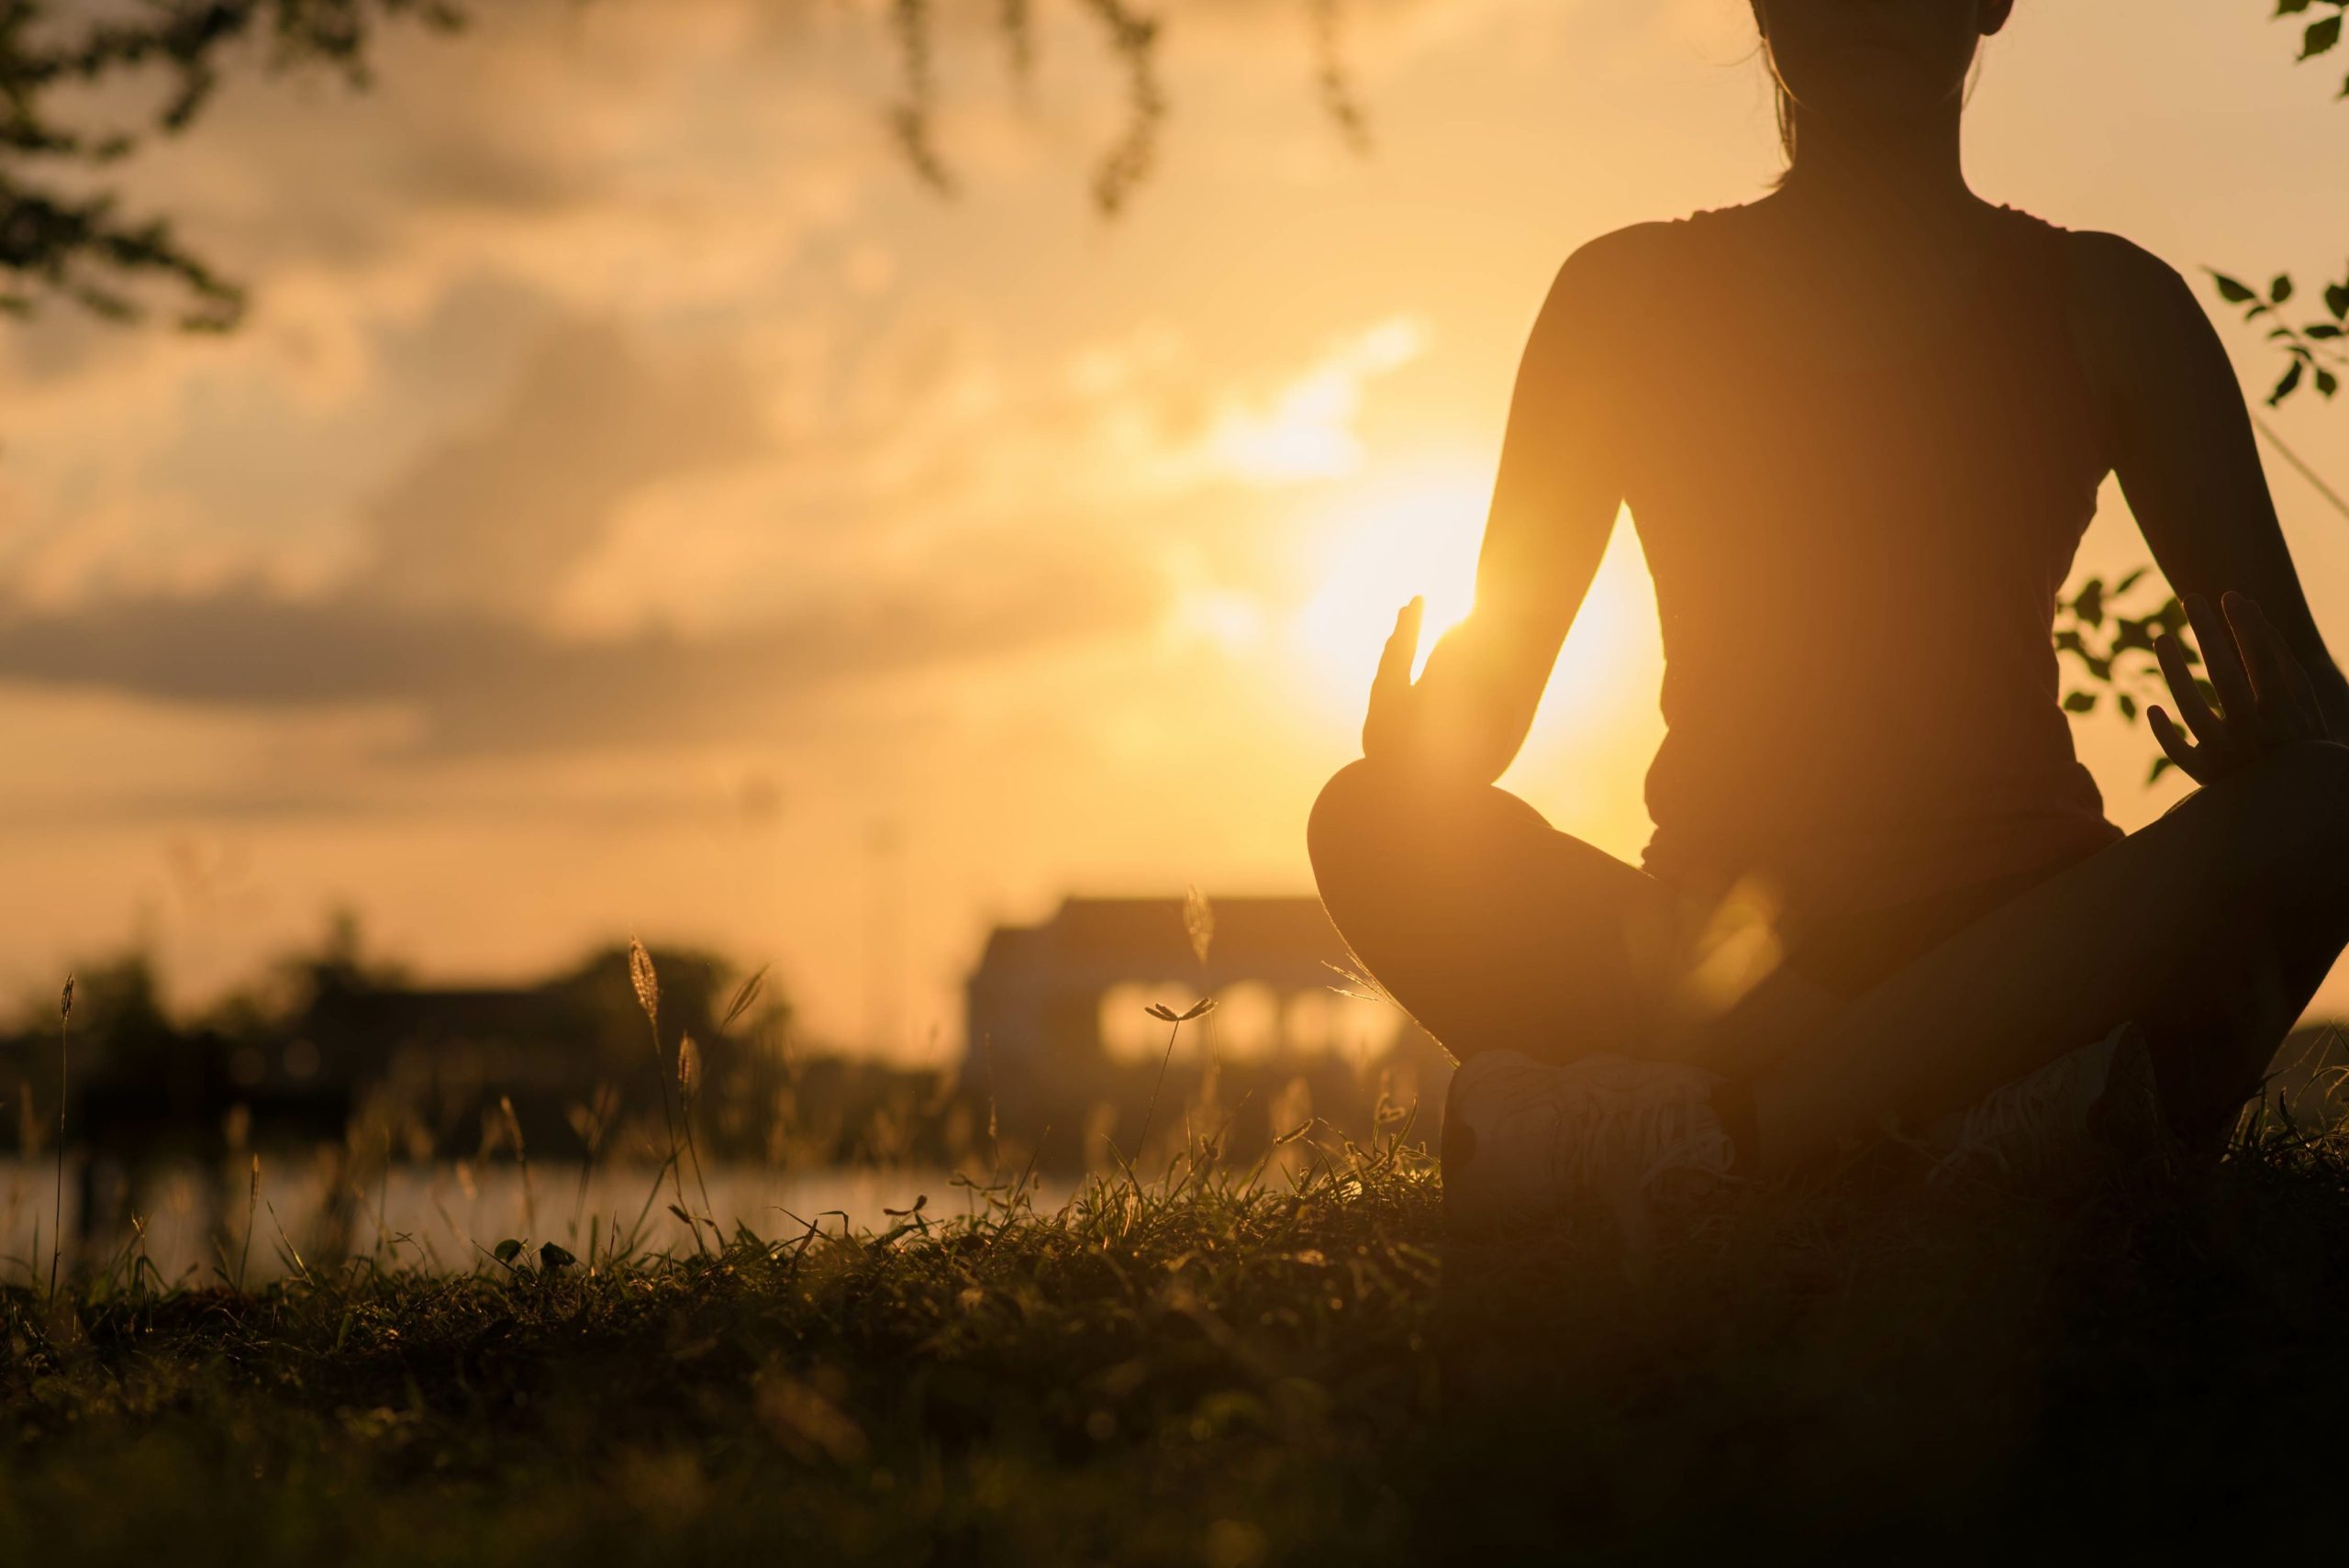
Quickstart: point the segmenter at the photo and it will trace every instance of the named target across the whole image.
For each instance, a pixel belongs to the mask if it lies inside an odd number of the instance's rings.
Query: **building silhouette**
[[[1445,1064],[1434,1041],[1355,973],[1348,951],[1316,896],[1253,896],[1216,898],[1204,958],[1196,947],[1184,897],[1070,897],[1042,924],[994,929],[966,987],[965,1086],[991,1096],[1007,1114],[1039,1118],[1132,1098],[1136,1068],[1155,1069],[1169,1046],[1170,1026],[1145,1011],[1153,1002],[1181,1012],[1204,997],[1217,1000],[1215,1013],[1186,1028],[1185,1054],[1212,1052],[1220,1071],[1248,1074],[1361,1074],[1401,1060],[1421,1069]]]

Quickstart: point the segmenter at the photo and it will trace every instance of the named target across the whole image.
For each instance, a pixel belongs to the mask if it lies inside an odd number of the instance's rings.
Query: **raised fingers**
[[[2205,782],[2199,750],[2189,743],[2176,723],[2161,706],[2156,705],[2145,710],[2149,725],[2165,754],[2189,777],[2199,783]]]
[[[2231,591],[2222,597],[2221,605],[2246,658],[2261,717],[2274,740],[2299,739],[2315,733],[2318,718],[2313,688],[2302,666],[2256,601],[2243,594]]]
[[[1373,704],[1409,687],[1419,637],[1424,599],[1416,596],[1399,611],[1395,627],[1383,650],[1372,689]]]
[[[2164,675],[2187,727],[2202,744],[2224,747],[2227,739],[2224,722],[2210,707],[2187,662],[2183,643],[2176,636],[2165,634],[2155,639],[2155,653]],[[2175,729],[2175,723],[2164,713],[2161,722]]]
[[[2218,695],[2226,726],[2231,729],[2239,728],[2245,742],[2254,740],[2257,734],[2258,706],[2256,695],[2232,628],[2203,595],[2188,595],[2185,603],[2211,684]],[[2206,743],[2212,738],[2196,731]]]

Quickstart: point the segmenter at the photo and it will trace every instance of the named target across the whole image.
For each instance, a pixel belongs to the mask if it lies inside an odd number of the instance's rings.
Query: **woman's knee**
[[[2304,741],[2282,748],[2173,807],[2181,817],[2199,817],[2204,824],[2193,834],[2201,850],[2191,875],[2212,895],[2237,897],[2271,917],[2297,926],[2314,918],[2328,929],[2349,916],[2349,747]]]
[[[1385,771],[1364,759],[1346,765],[1325,784],[1315,802],[1308,821],[1308,849],[1317,877],[1326,892],[1331,882],[1375,853],[1373,848],[1394,816],[1396,785]]]
[[[1325,905],[1355,908],[1365,895],[1380,898],[1397,886],[1418,886],[1440,846],[1455,845],[1477,814],[1474,794],[1496,795],[1499,792],[1433,778],[1392,762],[1359,760],[1344,767],[1324,785],[1308,821],[1308,851]]]
[[[2332,871],[2349,869],[2349,746],[2321,742],[2302,742],[2285,747],[2260,760],[2244,776],[2251,789],[2245,815],[2262,829],[2274,851],[2289,861]]]
[[[1308,851],[1319,875],[1372,860],[1386,872],[1411,862],[1451,862],[1489,854],[1514,857],[1527,847],[1560,837],[1533,806],[1497,786],[1391,762],[1359,760],[1341,769],[1321,790],[1308,822]]]

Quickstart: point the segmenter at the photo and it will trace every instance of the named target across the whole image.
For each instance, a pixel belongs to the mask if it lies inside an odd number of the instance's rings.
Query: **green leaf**
[[[2300,384],[2305,368],[2304,363],[2296,359],[2278,384],[2267,400],[2269,406],[2276,406],[2293,394]]]
[[[2226,274],[2212,272],[2213,279],[2221,295],[2227,302],[2238,304],[2252,302],[2257,298],[2255,292],[2237,280]]]
[[[2343,17],[2338,14],[2310,25],[2304,35],[2303,50],[2299,59],[2305,61],[2329,52],[2340,43],[2343,28]]]
[[[576,1263],[576,1259],[574,1255],[558,1244],[549,1241],[541,1245],[540,1255],[542,1267],[550,1273]]]
[[[2117,705],[2124,720],[2133,724],[2138,717],[2138,707],[2135,698],[2127,693],[2122,693],[2117,696]]]
[[[2062,705],[2065,711],[2078,716],[2094,712],[2098,702],[2098,694],[2082,691],[2076,691],[2066,695]]]
[[[2126,594],[2147,574],[2149,568],[2140,567],[2124,575],[2113,587],[2111,591],[2116,596]]]
[[[2316,387],[2321,395],[2328,399],[2332,398],[2339,390],[2339,377],[2332,371],[2320,369],[2315,377]]]
[[[2349,320],[2349,282],[2341,284],[2328,285],[2323,295],[2327,308],[2336,320]]]
[[[2295,290],[2294,281],[2289,274],[2278,274],[2272,282],[2269,296],[2271,303],[2279,305],[2287,302],[2293,296]]]
[[[2085,624],[2092,628],[2100,628],[2104,617],[2104,585],[2101,578],[2091,578],[2075,598],[2073,606],[2075,615]]]
[[[2277,18],[2304,13],[2312,0],[2280,0],[2276,15]]]
[[[2146,779],[2146,784],[2150,785],[2159,780],[2165,772],[2175,766],[2174,761],[2165,754],[2154,758]]]
[[[493,1251],[494,1256],[501,1262],[510,1264],[522,1250],[523,1242],[518,1239],[509,1238],[498,1241]]]
[[[2344,336],[2344,328],[2332,323],[2326,322],[2311,324],[2304,329],[2303,335],[2312,340],[2332,340]]]

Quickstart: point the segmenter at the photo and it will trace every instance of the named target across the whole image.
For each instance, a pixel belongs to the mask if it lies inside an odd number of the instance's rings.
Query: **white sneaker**
[[[2092,1160],[2097,1151],[2138,1153],[2157,1146],[2165,1132],[2143,1031],[2132,1022],[2123,1022],[2104,1037],[1995,1090],[1970,1108],[1943,1117],[1924,1129],[1924,1143],[1941,1156],[1928,1179],[1939,1185],[1965,1177],[2044,1175]]]
[[[1730,1174],[1734,1148],[1710,1102],[1719,1077],[1692,1066],[1595,1055],[1564,1067],[1541,1063],[1513,1051],[1495,1051],[1473,1055],[1456,1071],[1447,1095],[1442,1140],[1444,1206],[1449,1223],[1472,1229],[1542,1217],[1587,1196],[1609,1204],[1629,1224],[1643,1220],[1647,1200],[1661,1189],[1706,1185]]]

